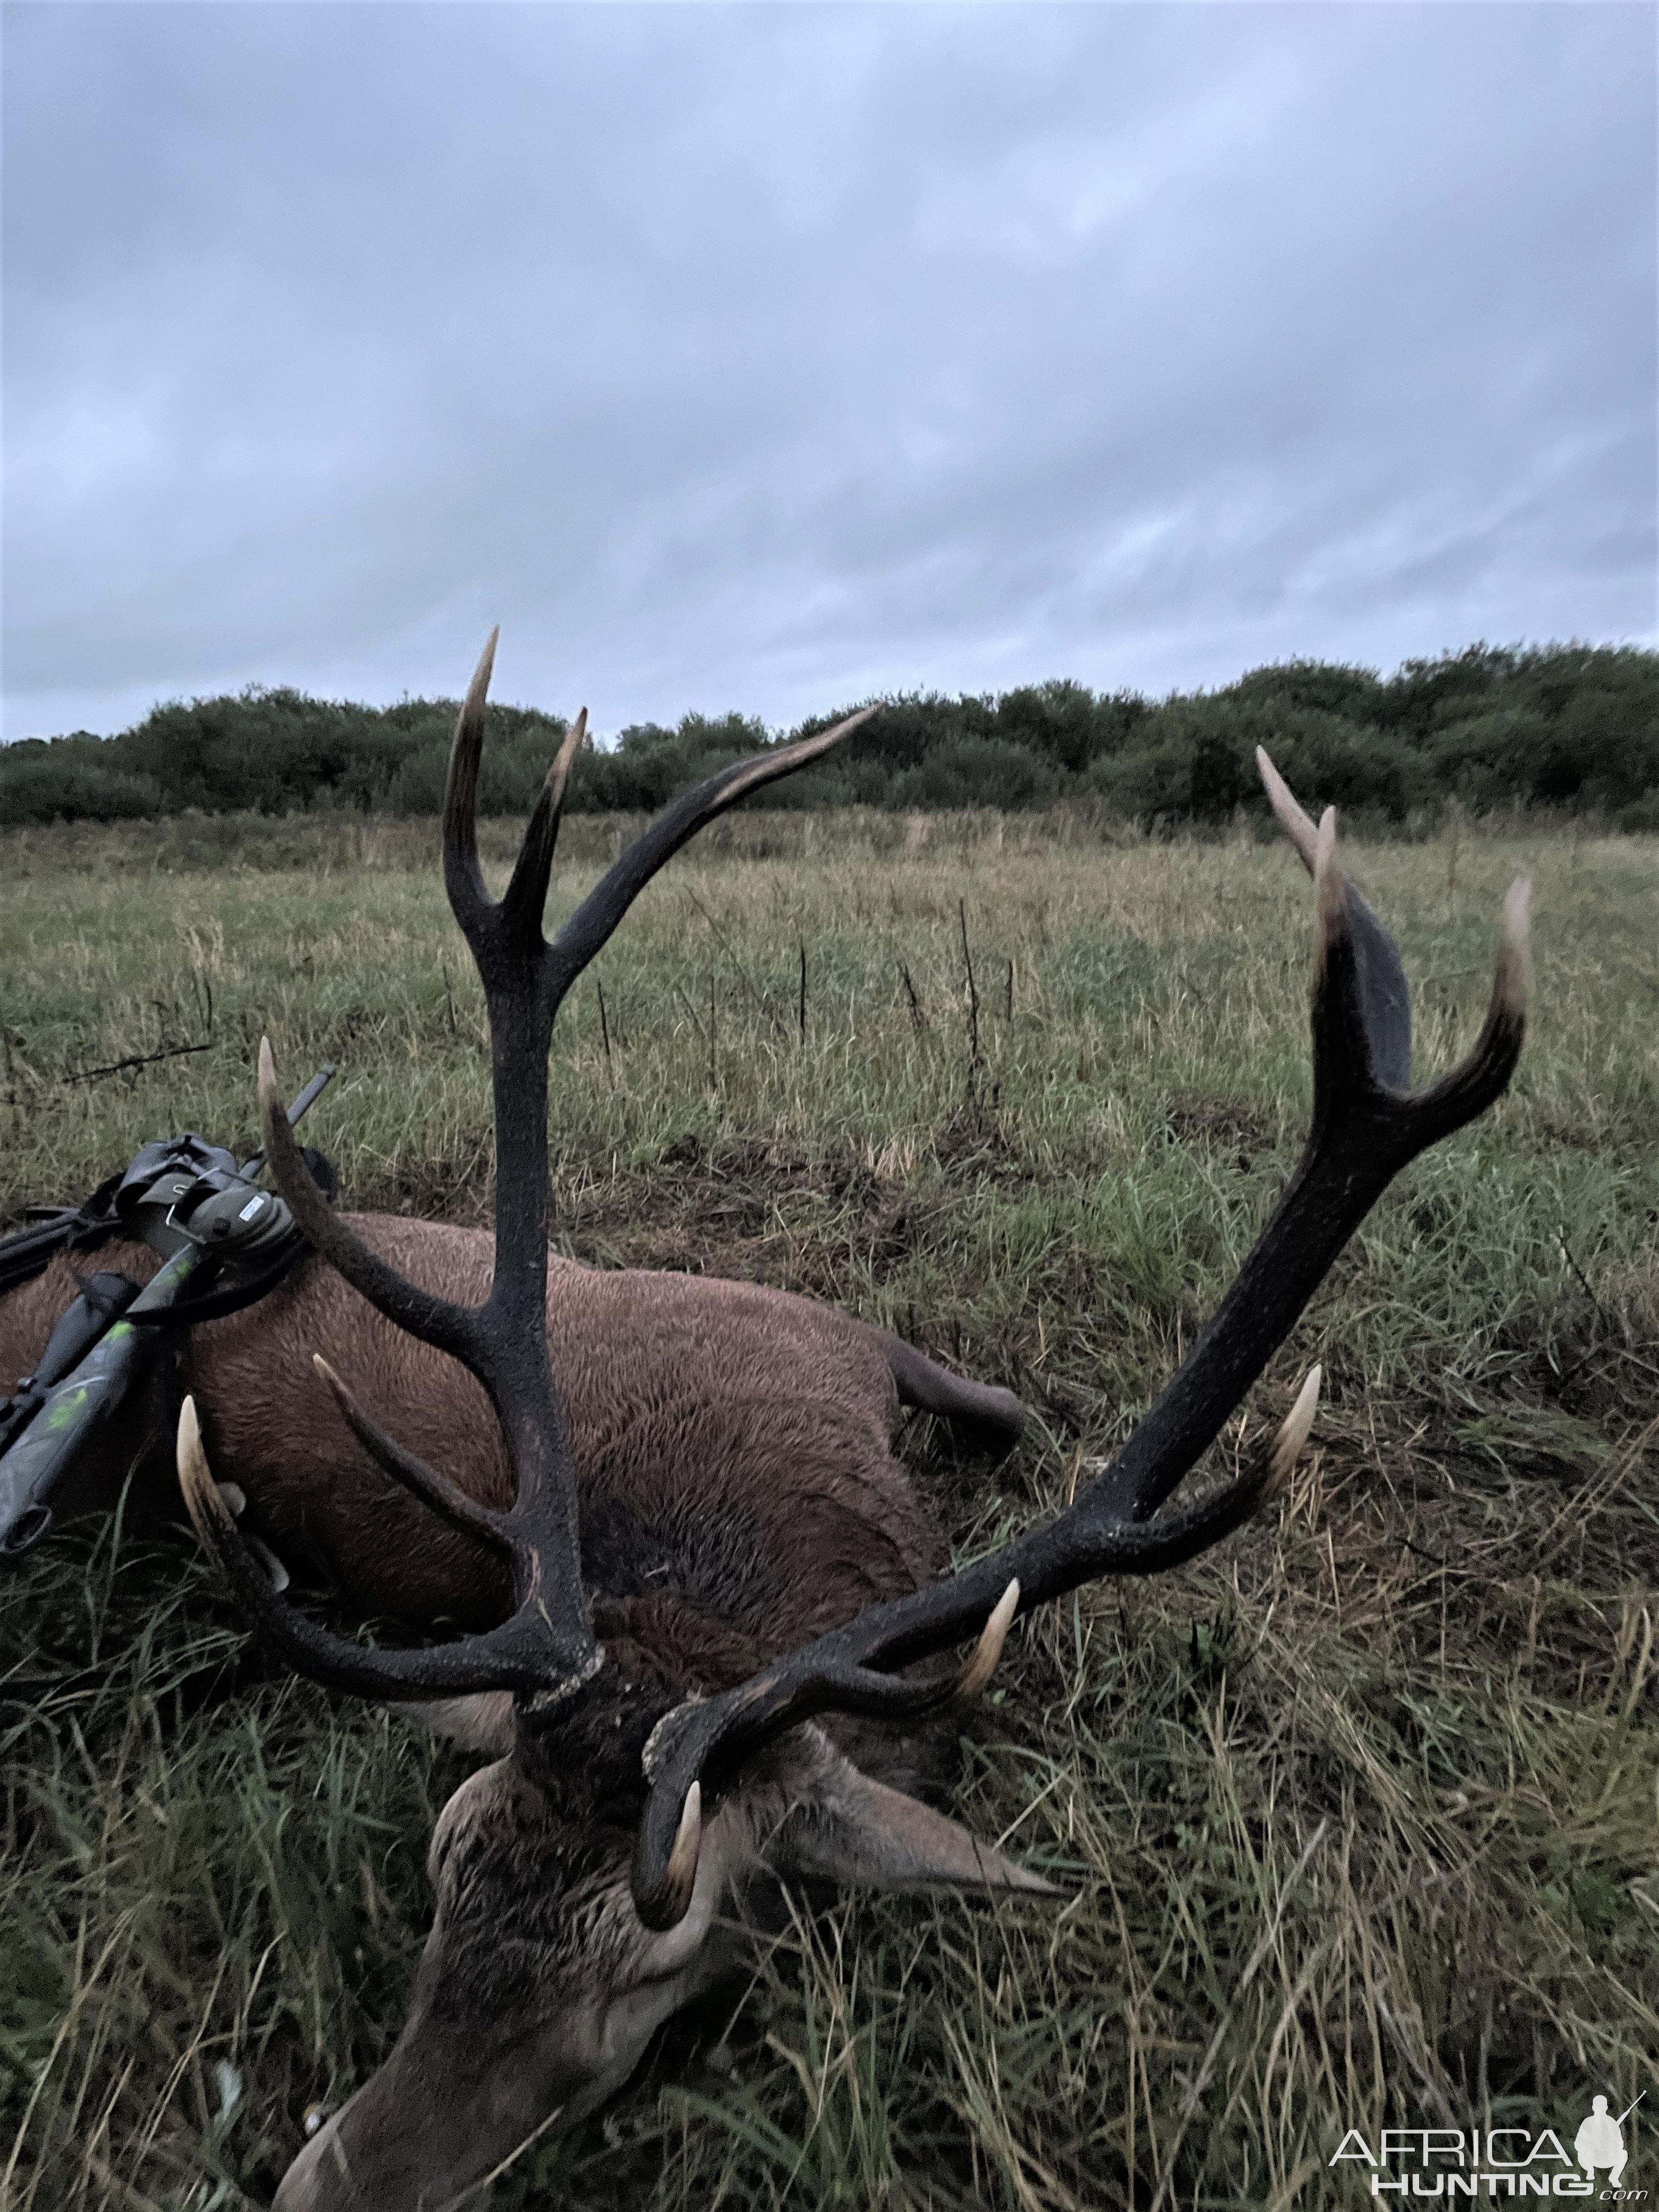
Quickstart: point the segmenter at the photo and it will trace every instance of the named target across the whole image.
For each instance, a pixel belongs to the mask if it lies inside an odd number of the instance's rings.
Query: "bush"
[[[1038,807],[1083,797],[1144,823],[1222,823],[1238,811],[1266,815],[1253,754],[1265,744],[1292,785],[1315,799],[1393,823],[1451,798],[1479,809],[1522,802],[1587,810],[1634,823],[1659,784],[1659,653],[1575,644],[1504,648],[1477,644],[1459,653],[1407,662],[1389,678],[1365,668],[1297,659],[1252,670],[1223,690],[1149,700],[1133,693],[1098,694],[1070,679],[1021,686],[996,696],[911,693],[878,703],[878,711],[824,762],[762,794],[760,804],[794,808],[856,804],[890,808]],[[456,702],[410,698],[386,709],[317,700],[288,688],[251,688],[236,696],[165,703],[118,737],[27,740],[0,753],[0,823],[177,812],[293,811],[320,806],[425,815],[440,808]],[[716,769],[772,741],[762,722],[735,712],[627,727],[611,746],[585,749],[574,765],[567,802],[574,811],[652,811]],[[492,706],[479,793],[484,812],[522,814],[530,809],[567,726],[538,709]],[[825,729],[850,708],[802,722],[794,736]]]
[[[1058,791],[1058,779],[1048,764],[1022,746],[994,738],[960,738],[934,747],[919,765],[902,773],[892,782],[888,804],[898,809],[936,811],[981,807],[1015,811],[1050,804]]]
[[[55,748],[41,747],[33,757],[14,760],[15,747],[0,756],[0,826],[11,827],[45,823],[55,819],[108,821],[151,817],[162,811],[161,788],[153,778],[106,768],[98,760],[61,756]]]

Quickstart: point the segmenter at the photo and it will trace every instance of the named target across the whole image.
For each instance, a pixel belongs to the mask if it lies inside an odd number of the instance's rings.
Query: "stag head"
[[[780,1884],[848,1883],[914,1890],[949,1886],[1051,1893],[1048,1884],[975,1842],[963,1828],[864,1772],[811,1723],[765,1747],[703,1826],[689,1908],[672,1929],[654,1931],[640,1920],[629,1887],[630,1863],[643,1796],[635,1745],[631,1778],[616,1760],[617,1797],[602,1801],[592,1770],[576,1778],[569,1740],[520,1724],[512,1752],[472,1775],[450,1799],[435,1827],[428,1863],[435,1911],[405,2024],[390,2057],[302,2151],[281,2185],[275,2212],[434,2212],[545,2132],[575,2124],[625,2085],[661,2024],[745,1964],[755,1929],[780,1925]]]
[[[1401,1166],[1484,1109],[1506,1085],[1521,1047],[1528,977],[1525,885],[1512,890],[1486,1024],[1467,1060],[1422,1093],[1409,1092],[1409,997],[1393,939],[1338,866],[1331,811],[1316,828],[1261,754],[1273,809],[1315,879],[1314,1115],[1303,1159],[1217,1313],[1115,1460],[1067,1511],[961,1574],[879,1602],[799,1650],[779,1656],[708,1608],[694,1560],[672,1560],[666,1580],[613,1589],[581,1553],[572,1459],[547,1347],[547,1048],[558,1004],[653,874],[702,824],[745,792],[808,763],[865,717],[720,772],[678,801],[627,850],[550,944],[540,921],[575,731],[555,763],[503,900],[487,899],[477,861],[473,816],[493,636],[459,716],[445,810],[445,881],[484,982],[490,1021],[498,1152],[495,1279],[483,1305],[456,1307],[399,1278],[331,1212],[301,1164],[265,1052],[260,1086],[268,1154],[287,1200],[316,1249],[389,1318],[465,1362],[494,1402],[518,1481],[513,1506],[492,1511],[404,1450],[318,1361],[347,1424],[386,1471],[511,1565],[514,1608],[497,1628],[432,1650],[380,1651],[326,1633],[273,1594],[222,1503],[188,1401],[179,1425],[179,1473],[193,1520],[257,1625],[296,1668],[328,1685],[426,1709],[435,1725],[498,1757],[456,1791],[438,1821],[429,1861],[436,1907],[408,2020],[389,2060],[301,2152],[280,2189],[276,2212],[434,2212],[473,2190],[530,2139],[589,2112],[628,2079],[657,2026],[742,1958],[745,1927],[775,1910],[780,1885],[800,1881],[1047,1893],[1049,1887],[920,1802],[936,1715],[987,1681],[1015,1614],[1105,1574],[1152,1573],[1192,1558],[1247,1521],[1285,1480],[1312,1422],[1320,1377],[1314,1369],[1284,1425],[1237,1477],[1179,1510],[1163,1510],[1281,1343],[1342,1246]],[[967,1663],[939,1674],[920,1667],[973,1638]]]

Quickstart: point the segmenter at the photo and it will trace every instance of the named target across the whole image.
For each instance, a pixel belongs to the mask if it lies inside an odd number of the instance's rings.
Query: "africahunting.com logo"
[[[1625,2128],[1641,2098],[1614,2118],[1606,2095],[1597,2095],[1567,2149],[1556,2131],[1510,2126],[1461,2131],[1452,2129],[1384,2129],[1374,2148],[1358,2129],[1349,2129],[1329,2162],[1368,2173],[1370,2195],[1452,2200],[1466,2198],[1592,2198],[1613,2203],[1639,2203],[1648,2199],[1646,2189],[1624,2185],[1630,2151]]]

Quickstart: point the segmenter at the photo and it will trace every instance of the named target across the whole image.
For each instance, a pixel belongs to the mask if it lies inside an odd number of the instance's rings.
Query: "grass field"
[[[1659,2185],[1659,841],[1471,836],[1358,849],[1352,863],[1400,937],[1417,994],[1419,1080],[1474,1035],[1504,887],[1521,866],[1535,875],[1536,1016],[1516,1086],[1488,1119],[1414,1166],[1385,1198],[1255,1395],[1255,1421],[1277,1417],[1310,1361],[1325,1362],[1328,1398],[1291,1498],[1241,1537],[1177,1576],[1097,1588],[1016,1631],[996,1695],[970,1723],[957,1812],[1067,1887],[1066,1908],[850,1899],[778,1945],[739,2009],[680,2033],[610,2115],[527,2156],[498,2189],[497,2206],[1176,2208],[1370,2202],[1364,2168],[1327,2164],[1348,2127],[1516,2124],[1571,2134],[1597,2091],[1636,2111],[1627,2187]],[[551,1084],[557,1239],[580,1257],[752,1277],[834,1300],[1023,1393],[1038,1417],[1019,1455],[991,1479],[951,1462],[921,1424],[903,1448],[966,1552],[1050,1509],[1130,1425],[1223,1288],[1296,1157],[1306,1115],[1310,890],[1284,848],[1109,841],[1063,821],[753,815],[720,825],[651,889],[603,959],[559,1024]],[[240,1632],[187,1541],[103,1532],[46,1546],[0,1587],[0,2202],[9,2212],[263,2205],[297,2144],[302,2110],[364,2078],[393,2038],[423,1932],[428,1826],[466,1763],[387,1717],[276,1678],[205,1694]],[[33,832],[0,842],[0,1209],[85,1191],[149,1136],[184,1127],[251,1144],[253,1048],[268,1027],[292,1089],[326,1055],[343,1071],[308,1127],[362,1201],[481,1219],[491,1157],[480,995],[442,902],[429,826],[189,823]],[[595,818],[573,823],[553,887],[565,909],[622,833]]]

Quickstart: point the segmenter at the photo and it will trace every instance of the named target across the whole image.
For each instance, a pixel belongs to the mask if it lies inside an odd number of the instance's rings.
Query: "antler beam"
[[[891,1671],[988,1631],[1011,1584],[1022,1613],[1105,1574],[1152,1573],[1192,1558],[1248,1520],[1283,1479],[1311,1423],[1317,1370],[1273,1444],[1247,1473],[1182,1513],[1152,1518],[1208,1447],[1297,1321],[1334,1261],[1394,1176],[1414,1157],[1485,1110],[1510,1082],[1522,1046],[1529,983],[1527,881],[1519,879],[1508,895],[1492,998],[1480,1038],[1465,1060],[1422,1093],[1409,1092],[1410,1012],[1401,961],[1389,933],[1338,866],[1334,808],[1314,828],[1263,753],[1258,759],[1275,811],[1315,878],[1317,931],[1311,1014],[1315,1096],[1311,1127],[1299,1164],[1232,1285],[1188,1354],[1112,1463],[1066,1513],[960,1574],[872,1609],[720,1696],[679,1706],[660,1723],[646,1753],[650,1793],[636,1844],[632,1880],[636,1907],[648,1925],[672,1925],[690,1892],[670,1860],[690,1790],[699,1789],[699,1804],[761,1740],[827,1709],[895,1717],[927,1709],[955,1693],[954,1680],[917,1683]]]
[[[516,1480],[514,1506],[495,1514],[410,1453],[373,1420],[322,1359],[316,1364],[353,1433],[386,1473],[424,1503],[503,1555],[513,1566],[514,1611],[500,1627],[451,1645],[416,1651],[373,1650],[326,1633],[279,1602],[219,1501],[192,1406],[186,1402],[178,1433],[179,1478],[196,1526],[264,1632],[295,1668],[336,1687],[402,1699],[505,1687],[549,1704],[577,1690],[601,1665],[581,1577],[574,1461],[550,1359],[546,1322],[549,1200],[547,1059],[553,1024],[565,996],[653,877],[703,825],[749,793],[816,761],[869,717],[868,708],[827,730],[719,770],[668,808],[624,851],[550,943],[543,934],[543,915],[570,769],[587,729],[585,708],[567,734],[543,784],[503,897],[489,898],[477,858],[476,811],[486,702],[498,632],[491,631],[459,713],[448,771],[442,830],[446,890],[484,987],[490,1036],[496,1156],[495,1267],[489,1295],[477,1306],[459,1305],[411,1284],[355,1235],[323,1200],[302,1161],[281,1100],[268,1041],[260,1046],[259,1091],[266,1151],[277,1184],[309,1242],[361,1295],[398,1327],[461,1361],[486,1389],[503,1433]]]

